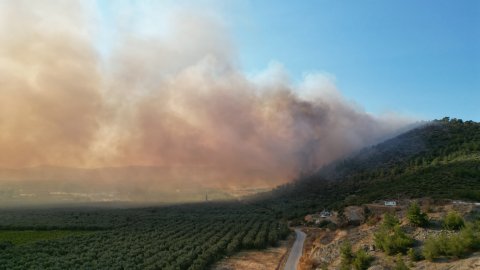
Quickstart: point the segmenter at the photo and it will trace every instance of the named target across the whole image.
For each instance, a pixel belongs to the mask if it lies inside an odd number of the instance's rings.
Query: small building
[[[305,216],[304,219],[306,222],[310,222],[318,225],[319,224],[323,221],[325,220],[329,220],[333,215],[333,213],[324,209],[324,210],[319,213],[311,214]]]
[[[320,217],[322,218],[326,218],[331,216],[331,212],[325,210],[325,209],[320,213]]]
[[[384,201],[384,205],[387,206],[393,207],[397,206],[397,202],[395,201]]]

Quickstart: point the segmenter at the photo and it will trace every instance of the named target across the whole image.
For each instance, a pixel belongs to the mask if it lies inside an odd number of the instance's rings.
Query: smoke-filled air
[[[41,192],[52,195],[93,196],[139,200],[163,200],[151,197],[154,191],[182,193],[182,188],[197,187],[227,190],[249,187],[270,188],[294,179],[301,172],[310,172],[340,157],[392,135],[410,121],[393,115],[372,115],[344,96],[336,86],[334,76],[323,72],[307,72],[300,81],[290,80],[287,68],[273,59],[262,72],[248,73],[243,70],[227,23],[222,18],[222,14],[179,6],[159,15],[150,29],[142,29],[142,18],[128,12],[110,15],[107,26],[99,27],[103,20],[96,10],[94,1],[0,1],[0,168],[0,185],[11,187],[10,196],[38,197]],[[20,183],[28,183],[28,193]]]

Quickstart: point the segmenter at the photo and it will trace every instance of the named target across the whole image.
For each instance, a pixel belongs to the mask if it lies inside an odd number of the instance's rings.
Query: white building
[[[384,201],[384,205],[386,206],[390,206],[392,207],[397,206],[397,202],[395,201]]]

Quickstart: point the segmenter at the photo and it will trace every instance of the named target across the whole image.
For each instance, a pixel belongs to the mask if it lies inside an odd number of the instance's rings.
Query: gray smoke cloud
[[[330,75],[312,73],[305,76],[300,83],[292,83],[283,67],[277,63],[270,64],[266,70],[254,76],[247,76],[239,66],[236,51],[226,26],[214,15],[184,8],[171,12],[157,29],[165,29],[159,34],[141,34],[129,27],[128,19],[121,16],[116,17],[108,54],[100,51],[98,42],[100,22],[94,3],[86,1],[0,1],[0,167],[17,168],[46,165],[64,167],[96,168],[100,167],[147,166],[163,168],[164,174],[154,173],[136,180],[135,175],[118,183],[110,179],[100,181],[104,187],[106,182],[113,187],[150,189],[181,180],[219,187],[258,185],[271,186],[288,181],[301,172],[313,169],[393,134],[409,121],[400,116],[373,116],[342,96]]]

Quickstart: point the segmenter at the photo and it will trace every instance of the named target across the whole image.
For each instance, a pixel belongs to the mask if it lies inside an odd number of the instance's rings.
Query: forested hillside
[[[480,200],[480,123],[455,119],[445,118],[441,120],[435,120],[375,146],[367,148],[345,159],[332,164],[321,169],[312,175],[304,176],[292,183],[278,187],[271,193],[265,194],[263,198],[257,202],[273,209],[280,215],[291,217],[299,216],[322,207],[328,207],[339,208],[346,205],[363,203],[375,200],[403,197],[425,197],[476,200]]]

